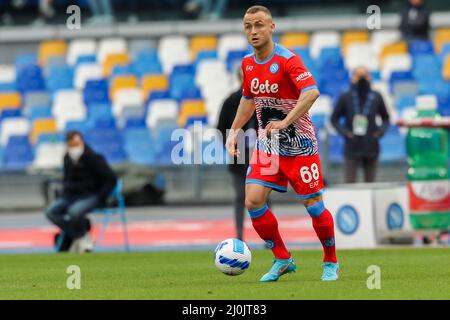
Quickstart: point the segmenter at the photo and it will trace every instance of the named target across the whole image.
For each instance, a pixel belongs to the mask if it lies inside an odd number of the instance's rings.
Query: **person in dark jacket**
[[[235,221],[238,239],[243,239],[243,233],[245,201],[245,180],[248,167],[254,142],[256,141],[256,132],[258,125],[256,117],[256,112],[242,129],[246,133],[246,137],[240,137],[246,139],[245,144],[245,150],[238,158],[234,159],[233,163],[228,164],[228,168],[232,176],[233,182],[233,186],[235,190],[234,210],[235,214]],[[242,87],[239,89],[233,93],[224,101],[219,117],[217,128],[222,134],[224,146],[227,138],[227,129],[231,128],[233,122],[242,96]],[[238,78],[242,86],[243,76],[241,68],[238,68]]]
[[[351,88],[340,96],[331,116],[331,122],[334,127],[345,139],[345,149],[344,153],[345,161],[345,179],[347,183],[351,183],[356,182],[358,167],[362,165],[364,172],[364,182],[371,182],[375,181],[379,152],[379,140],[388,129],[390,124],[389,117],[384,101],[381,94],[371,89],[370,81],[371,79],[369,71],[364,67],[358,67],[353,71]],[[376,121],[377,116],[381,117],[382,122],[379,126]],[[342,124],[341,119],[344,120]]]
[[[94,244],[93,239],[89,236],[90,223],[86,215],[97,208],[105,206],[107,198],[114,188],[117,182],[117,176],[107,163],[102,155],[96,153],[85,143],[81,134],[76,131],[71,131],[66,134],[67,152],[64,157],[63,174],[63,186],[62,197],[56,200],[50,205],[46,211],[46,217],[64,231],[64,241],[66,248],[61,251],[67,250],[67,246],[70,246],[69,250],[73,252],[81,252],[92,251]]]
[[[401,15],[400,31],[402,32],[403,37],[406,41],[419,40],[428,40],[429,36],[430,22],[430,12],[425,5],[423,0],[409,0],[408,8],[403,11]]]

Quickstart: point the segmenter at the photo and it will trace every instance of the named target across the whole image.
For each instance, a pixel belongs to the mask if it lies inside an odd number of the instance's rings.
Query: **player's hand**
[[[227,139],[225,147],[230,154],[236,157],[237,157],[241,154],[240,153],[237,147],[237,133],[230,131],[230,132]]]
[[[288,124],[283,120],[279,121],[273,121],[269,122],[265,129],[266,129],[266,135],[271,137],[272,131],[280,131],[286,129],[288,126]]]

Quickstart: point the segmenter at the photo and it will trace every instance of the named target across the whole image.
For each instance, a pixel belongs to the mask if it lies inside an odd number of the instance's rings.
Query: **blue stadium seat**
[[[197,69],[198,64],[202,61],[205,60],[211,59],[216,60],[218,59],[218,55],[217,51],[213,50],[203,50],[198,52],[195,62],[195,68]]]
[[[131,163],[143,165],[150,165],[155,163],[156,157],[154,143],[151,138],[151,134],[149,130],[145,128],[133,128],[125,131],[124,135],[124,139],[125,149],[128,155],[128,159]]]
[[[414,40],[416,41],[411,41],[409,44],[409,52],[412,56],[426,54],[434,54],[434,50],[433,45],[431,41],[423,40]]]
[[[50,118],[54,115],[52,115],[52,110],[51,106],[31,106],[27,111],[27,115],[28,119],[32,122],[37,119],[46,118]]]
[[[441,53],[439,55],[440,60],[443,64],[444,63],[447,56],[450,55],[450,43],[446,43],[442,46]]]
[[[0,92],[6,92],[15,91],[17,90],[16,83],[14,82],[3,82],[5,83],[0,83]]]
[[[208,120],[207,116],[195,116],[191,117],[188,117],[187,119],[184,127],[187,128],[192,125],[196,122],[201,122],[203,124],[207,124]]]
[[[48,77],[46,81],[46,85],[47,89],[53,93],[58,90],[65,89],[69,89],[73,88],[73,80],[74,72],[72,68],[65,65],[58,65],[50,67],[49,73]]]
[[[426,79],[426,78],[421,81],[419,81],[419,85],[418,90],[419,88],[419,94],[423,94],[427,95],[428,94],[435,95],[439,97],[446,97],[450,95],[450,87],[449,82],[441,80],[442,79]]]
[[[141,117],[132,117],[126,119],[125,122],[124,128],[125,130],[132,129],[146,128],[146,122],[145,118]]]
[[[146,74],[162,74],[162,67],[160,62],[156,51],[151,50],[149,51],[144,51],[139,53],[136,59],[132,65],[132,69],[133,69],[135,74],[139,75],[141,77]]]
[[[192,99],[201,98],[201,94],[199,89],[194,85],[195,81],[195,66],[191,64],[184,65],[176,65],[173,69],[172,73],[170,77],[170,88],[169,92],[171,97],[179,101],[183,99]]]
[[[240,66],[242,59],[248,52],[245,50],[232,50],[228,52],[226,59],[226,64],[228,72],[234,72],[234,68],[238,65]]]
[[[31,65],[37,65],[38,63],[37,53],[24,53],[22,54],[18,54],[15,59],[15,67],[18,69],[20,69],[26,66]]]
[[[81,132],[84,136],[91,128],[88,122],[84,121],[67,121],[65,125],[64,131],[67,132],[71,130],[75,130]]]
[[[411,71],[395,71],[391,73],[391,76],[389,80],[389,87],[392,94],[394,88],[396,84],[404,82],[411,82],[415,81],[413,74]]]
[[[405,144],[404,138],[399,131],[398,126],[390,126],[390,127],[384,136],[380,139],[380,162],[389,161],[405,161],[406,157]]]
[[[17,70],[17,77],[16,81],[18,89],[23,92],[32,91],[38,91],[46,89],[44,80],[41,68],[37,65],[30,65],[32,64],[21,67],[21,68]]]
[[[321,130],[319,129],[325,128],[327,121],[328,116],[329,115],[316,113],[311,115],[311,121],[312,121],[314,126],[316,129],[317,130]]]
[[[120,65],[114,66],[114,67],[111,74],[111,78],[113,78],[117,76],[128,75],[134,75],[136,74],[135,69],[132,64],[128,65]]]
[[[328,141],[329,149],[328,148],[329,154],[329,161],[336,163],[342,163],[344,158],[343,156],[344,148],[344,140],[341,136],[337,134],[332,134],[334,135],[329,135]]]
[[[5,147],[3,159],[4,167],[8,169],[17,170],[23,170],[31,164],[33,160],[33,151],[31,146],[27,134],[22,136],[11,136],[8,141],[7,146]]]
[[[424,78],[430,78],[432,79],[437,78],[441,78],[442,65],[438,57],[433,54],[425,54],[414,56],[413,65],[413,74],[417,81]]]
[[[152,91],[149,95],[147,103],[153,100],[165,99],[169,99],[171,98],[170,93],[169,91]]]
[[[153,139],[155,148],[155,152],[157,160],[157,164],[166,165],[172,164],[171,157],[171,153],[173,146],[181,142],[178,141],[171,141],[172,132],[179,128],[175,122],[165,122],[160,124],[159,124],[154,128],[153,135]]]
[[[4,119],[16,117],[21,117],[22,115],[22,110],[20,109],[2,109],[0,113],[0,124]]]
[[[40,135],[39,136],[35,145],[37,146],[38,145],[42,143],[57,143],[64,142],[64,137],[63,133],[59,132],[57,133],[44,133]]]
[[[116,120],[114,117],[109,117],[111,118],[100,118],[96,119],[94,126],[94,129],[98,129],[100,130],[105,129],[105,130],[109,129],[112,130],[116,130],[117,127]]]
[[[416,96],[414,95],[402,95],[396,98],[395,104],[397,111],[401,113],[405,108],[410,107],[414,107],[416,103]]]
[[[114,164],[121,163],[126,161],[126,155],[125,151],[123,147],[122,138],[120,134],[116,129],[112,128],[99,128],[97,127],[92,129],[85,135],[87,143],[96,151],[104,155],[108,162]]]
[[[92,63],[96,63],[97,61],[96,55],[80,55],[79,57],[78,55],[75,65],[77,67],[81,64]]]
[[[85,85],[83,92],[84,101],[86,105],[98,104],[102,104],[109,103],[108,81],[101,79],[99,80],[88,80]]]
[[[340,48],[336,47],[330,48],[332,47],[328,47],[322,49],[317,60],[316,61],[317,66],[320,70],[330,68],[334,68],[345,69],[344,64],[344,62],[341,55]]]

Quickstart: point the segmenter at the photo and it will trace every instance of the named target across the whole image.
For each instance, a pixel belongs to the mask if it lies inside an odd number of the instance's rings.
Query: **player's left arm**
[[[269,135],[272,130],[282,130],[286,128],[309,111],[313,104],[320,95],[315,81],[310,72],[304,66],[299,56],[295,55],[286,62],[286,73],[300,91],[300,96],[295,107],[288,114],[284,120],[271,122],[266,126],[266,131]]]

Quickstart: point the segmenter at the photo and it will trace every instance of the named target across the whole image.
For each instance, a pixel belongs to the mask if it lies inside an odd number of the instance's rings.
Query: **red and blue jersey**
[[[316,83],[310,72],[305,68],[300,57],[294,53],[277,43],[271,56],[266,61],[258,61],[254,54],[247,55],[242,61],[242,68],[244,76],[243,87],[243,97],[247,99],[254,99],[259,127],[257,146],[258,150],[271,154],[291,156],[306,156],[318,154],[318,147],[313,124],[308,113],[299,118],[286,129],[281,131],[275,136],[267,137],[263,130],[270,121],[283,120],[286,116],[296,105],[301,93],[311,89],[317,89]]]

